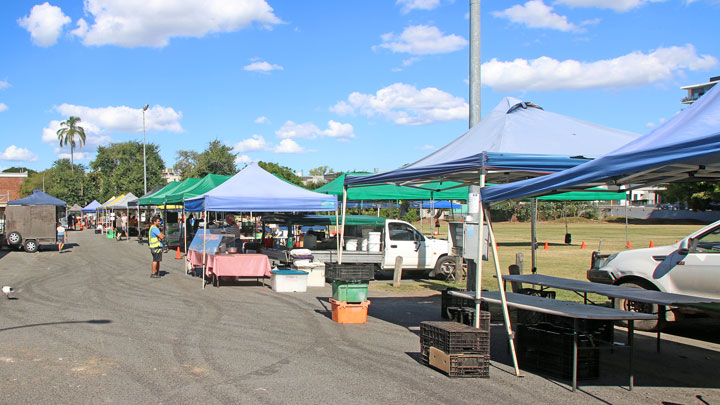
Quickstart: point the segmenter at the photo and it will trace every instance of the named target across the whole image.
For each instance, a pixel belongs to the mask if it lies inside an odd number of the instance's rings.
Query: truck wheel
[[[658,305],[634,301],[616,298],[614,302],[615,308],[627,311],[658,314]],[[664,322],[661,320],[642,320],[634,322],[634,329],[646,331],[656,331],[660,329],[664,326]],[[618,285],[625,287],[645,289],[650,289],[638,282],[625,282]],[[628,326],[626,321],[620,321],[619,323],[624,326]]]
[[[29,253],[33,253],[38,251],[39,247],[38,242],[32,239],[28,239],[24,241],[23,246],[25,251]]]
[[[455,258],[446,256],[439,259],[436,263],[434,270],[434,277],[446,279],[456,272],[456,268]]]
[[[7,236],[7,240],[8,244],[12,245],[16,245],[20,244],[22,240],[21,236],[18,232],[14,231]]]

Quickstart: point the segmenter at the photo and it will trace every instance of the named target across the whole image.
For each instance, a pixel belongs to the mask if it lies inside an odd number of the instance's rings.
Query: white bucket
[[[348,251],[356,251],[358,246],[358,240],[356,239],[348,239],[346,242],[345,249]]]
[[[381,241],[381,232],[369,232],[368,235],[368,242],[371,243],[375,243],[379,244]]]
[[[361,241],[361,250],[363,251],[367,251],[368,249],[368,240],[367,238],[363,238]]]
[[[379,243],[368,242],[368,251],[371,252],[380,252],[380,243],[378,242]]]

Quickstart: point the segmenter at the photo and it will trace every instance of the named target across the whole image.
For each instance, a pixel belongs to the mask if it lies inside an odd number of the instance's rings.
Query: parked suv
[[[720,220],[691,234],[673,245],[624,251],[609,255],[603,255],[593,252],[592,267],[587,272],[587,277],[590,281],[595,282],[641,288],[681,294],[720,299]],[[648,331],[662,326],[662,322],[675,320],[681,316],[700,311],[684,308],[669,308],[667,320],[653,321],[643,321],[638,327]],[[657,313],[656,305],[631,302],[617,299],[615,306],[622,309]]]

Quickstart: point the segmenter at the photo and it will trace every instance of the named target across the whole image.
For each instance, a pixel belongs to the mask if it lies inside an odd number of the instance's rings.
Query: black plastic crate
[[[449,291],[457,291],[457,288],[448,287],[443,289],[441,293],[441,314],[442,318],[446,319],[450,319],[448,312],[448,308],[452,307],[456,307],[460,308],[465,307],[474,307],[474,301],[469,299],[453,296],[449,294]]]
[[[490,354],[449,354],[450,364],[450,370],[446,375],[451,378],[489,378],[490,358]],[[423,364],[430,366],[430,346],[421,346],[421,356]],[[432,367],[443,372],[445,371]]]
[[[420,326],[420,339],[421,347],[435,347],[444,352],[450,354],[489,354],[490,348],[490,333],[489,329],[479,329],[455,322],[422,322]]]
[[[334,262],[325,262],[325,273],[326,281],[330,282],[335,281],[351,281],[366,282],[374,279],[374,264],[360,263],[345,263],[341,264]]]
[[[570,330],[572,332],[574,325],[574,319],[557,315],[547,314],[524,310],[518,310],[518,318],[517,323],[530,325],[549,324],[553,326]],[[583,334],[591,334],[593,339],[599,342],[613,342],[614,322],[610,320],[577,319],[578,330]]]
[[[518,361],[523,368],[566,379],[572,379],[573,359],[573,330],[556,326],[549,324],[529,325],[518,325],[517,332]],[[578,337],[578,372],[577,376],[579,380],[599,378],[600,354],[598,344],[592,334],[580,333]]]
[[[474,327],[475,323],[475,309],[466,307],[458,308],[460,307],[449,307],[447,311],[451,320],[469,326]],[[489,331],[490,327],[491,316],[490,312],[481,310],[480,329]]]

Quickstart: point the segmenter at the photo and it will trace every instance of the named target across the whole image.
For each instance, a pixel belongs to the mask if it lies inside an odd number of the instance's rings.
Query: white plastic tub
[[[308,272],[299,270],[271,270],[271,286],[273,291],[278,292],[306,292],[307,288]]]

